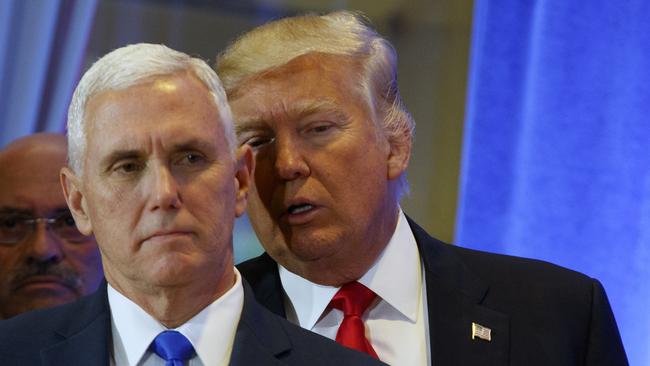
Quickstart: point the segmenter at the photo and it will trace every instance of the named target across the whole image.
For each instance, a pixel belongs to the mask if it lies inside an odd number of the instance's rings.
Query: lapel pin
[[[490,342],[491,340],[491,329],[474,322],[472,322],[472,340],[479,339],[486,340],[484,341]]]

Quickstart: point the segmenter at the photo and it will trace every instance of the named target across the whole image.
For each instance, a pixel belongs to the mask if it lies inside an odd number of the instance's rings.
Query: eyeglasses
[[[71,213],[69,212],[63,212],[51,218],[34,218],[18,214],[0,214],[0,244],[5,245],[16,245],[24,240],[35,232],[38,223],[44,223],[47,229],[58,237],[72,243],[82,243],[90,239],[78,231]]]

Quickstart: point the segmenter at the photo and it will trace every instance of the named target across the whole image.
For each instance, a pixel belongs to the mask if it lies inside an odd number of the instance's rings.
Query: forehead
[[[65,147],[59,149],[49,148],[44,146],[12,153],[11,156],[4,155],[0,160],[0,207],[9,207],[29,210],[40,213],[67,206],[59,182],[59,171],[65,164]]]
[[[150,81],[121,90],[102,92],[92,97],[88,104],[86,117],[88,132],[88,153],[110,150],[121,147],[136,148],[157,143],[164,145],[190,139],[209,142],[215,145],[226,145],[221,117],[211,93],[195,76],[186,73],[168,76],[158,77]]]
[[[318,53],[312,53],[295,58],[284,65],[256,75],[244,81],[229,97],[237,125],[245,124],[251,120],[264,119],[274,119],[278,116],[295,116],[323,109],[356,110],[367,111],[370,107],[362,88],[361,83],[363,68],[360,61],[346,56]]]

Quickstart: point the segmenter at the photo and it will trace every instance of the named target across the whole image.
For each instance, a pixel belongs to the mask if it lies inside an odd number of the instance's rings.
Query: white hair
[[[375,119],[378,129],[392,144],[411,144],[414,137],[415,122],[402,102],[397,83],[397,55],[391,44],[374,30],[363,15],[348,11],[338,11],[324,15],[306,15],[284,18],[264,24],[244,34],[218,56],[215,67],[228,95],[232,95],[244,81],[258,74],[284,65],[297,57],[311,53],[323,53],[353,57],[361,62],[363,69],[357,80],[358,85],[374,115],[380,117]],[[398,197],[408,191],[405,173],[400,177]]]
[[[68,162],[77,175],[82,175],[84,156],[87,142],[86,107],[90,99],[101,92],[113,90],[122,90],[141,83],[145,83],[156,77],[169,75],[183,71],[190,71],[205,85],[212,96],[221,118],[226,139],[229,149],[233,154],[237,146],[232,119],[232,115],[224,90],[218,77],[205,61],[171,49],[163,45],[140,43],[119,48],[107,54],[94,63],[91,67],[83,76],[74,92],[68,112],[67,128],[68,142]]]

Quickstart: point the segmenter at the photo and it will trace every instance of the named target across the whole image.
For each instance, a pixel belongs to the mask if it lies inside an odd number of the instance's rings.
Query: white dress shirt
[[[404,214],[400,209],[398,221],[395,231],[387,246],[374,264],[358,281],[376,293],[378,297],[366,312],[362,318],[366,327],[366,335],[381,361],[393,365],[429,365],[430,355],[426,289],[420,257],[415,239]],[[279,274],[285,293],[285,307],[288,319],[294,323],[334,340],[343,317],[343,313],[337,309],[328,309],[328,304],[339,288],[315,284],[291,272],[279,265]]]
[[[192,318],[178,328],[174,329],[184,335],[194,347],[196,354],[189,362],[188,366],[200,366],[227,365],[230,359],[237,327],[242,312],[244,296],[240,273],[235,269],[235,282],[232,288]],[[113,358],[110,365],[123,366],[144,366],[165,365],[165,361],[150,350],[149,346],[158,334],[168,329],[133,302],[108,284],[108,298],[111,314],[113,349]]]

